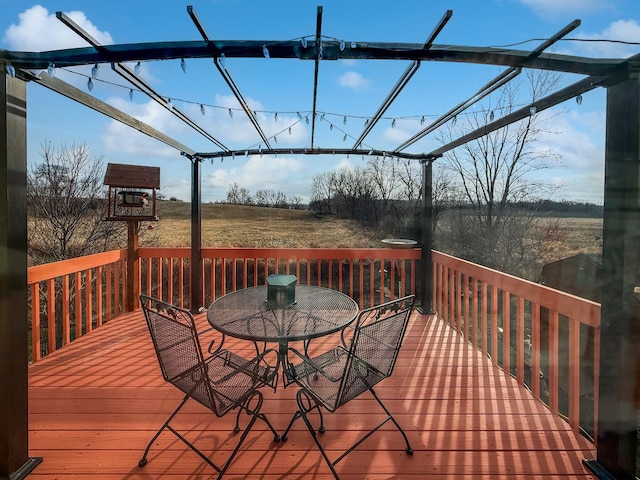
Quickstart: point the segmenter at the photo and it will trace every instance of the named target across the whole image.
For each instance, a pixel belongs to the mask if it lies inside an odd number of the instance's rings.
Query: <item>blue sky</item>
[[[577,17],[583,24],[567,38],[620,40],[640,43],[640,2],[636,0],[533,0],[370,1],[366,2],[329,0],[310,2],[247,0],[191,0],[192,4],[211,39],[285,40],[314,37],[317,5],[323,5],[322,35],[351,42],[423,43],[448,8],[454,13],[435,44],[498,46],[527,41],[515,49],[533,49]],[[107,2],[0,0],[0,49],[39,51],[87,45],[54,17],[56,11],[64,11],[104,44],[202,39],[186,12],[186,3],[114,0]],[[56,146],[86,143],[93,154],[108,162],[160,166],[163,194],[189,200],[190,178],[189,161],[171,148],[35,84],[28,85],[28,162],[38,162],[44,141]],[[545,174],[545,180],[561,186],[559,198],[602,203],[604,163],[605,90],[598,89],[584,95],[581,105],[571,100],[548,112],[550,134],[542,136],[540,148],[551,148],[560,158]],[[277,147],[302,147],[310,144],[310,129],[303,117],[312,107],[314,62],[309,61],[266,59],[228,59],[225,64],[246,100],[255,111],[266,136],[277,136]],[[231,149],[256,148],[260,140],[210,60],[188,60],[184,73],[178,60],[143,63],[140,76]],[[317,109],[327,118],[317,123],[316,147],[352,147],[353,139],[343,142],[344,132],[357,139],[367,118],[373,115],[407,66],[409,62],[357,61],[321,62]],[[420,118],[434,119],[469,97],[499,73],[504,67],[425,62],[365,141],[365,145],[392,150],[420,129]],[[270,189],[309,199],[313,174],[363,162],[359,159],[337,156],[286,157],[265,155],[203,162],[202,201],[224,200],[229,183],[236,182],[251,191]],[[135,90],[130,99],[130,86],[105,64],[101,66],[91,94],[146,122],[197,151],[215,151],[219,148],[177,121],[167,111]],[[598,57],[627,57],[640,51],[640,45],[606,42],[565,42],[556,45],[555,52]],[[56,76],[85,90],[90,67],[71,70],[56,69]],[[439,145],[431,135],[406,150],[410,152],[430,151]],[[577,81],[579,77],[566,76],[562,83]]]

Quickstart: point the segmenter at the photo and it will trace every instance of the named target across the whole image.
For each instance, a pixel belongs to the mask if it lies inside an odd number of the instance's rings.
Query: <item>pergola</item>
[[[390,43],[345,43],[322,36],[322,6],[317,9],[316,30],[314,39],[274,40],[211,40],[192,6],[186,10],[202,40],[128,44],[102,45],[63,13],[57,13],[57,17],[91,46],[80,48],[43,52],[0,51],[0,190],[6,193],[0,199],[0,391],[4,392],[0,397],[0,478],[23,478],[39,461],[28,456],[27,347],[27,339],[26,122],[27,109],[26,84],[36,83],[117,120],[175,149],[190,162],[192,181],[191,207],[192,265],[201,265],[201,161],[207,159],[259,154],[264,155],[292,154],[303,155],[345,154],[387,156],[421,162],[423,179],[422,263],[424,268],[421,296],[423,307],[431,307],[431,172],[432,162],[451,149],[599,87],[607,89],[607,117],[605,163],[601,349],[597,459],[584,461],[600,478],[632,478],[636,472],[637,416],[633,390],[638,388],[638,358],[640,350],[640,308],[633,293],[640,281],[640,54],[621,59],[597,59],[544,52],[581,24],[576,20],[531,51],[497,48],[442,45],[434,43],[452,15],[450,10],[437,22],[424,44]],[[189,58],[210,58],[263,141],[264,148],[231,150],[151,87],[124,63]],[[225,58],[265,58],[305,60],[315,62],[309,145],[298,148],[275,148],[221,60]],[[320,148],[315,146],[318,80],[323,62],[340,59],[393,60],[411,63],[374,113],[351,148]],[[458,104],[392,150],[365,148],[362,143],[424,62],[432,61],[504,66],[504,71],[478,90],[476,94]],[[216,146],[216,151],[197,151],[56,77],[33,72],[49,68],[106,64],[133,86],[143,92]],[[585,77],[428,153],[408,153],[407,149],[519,75],[523,68],[579,74]],[[192,308],[199,308],[201,283],[197,268],[192,268]]]

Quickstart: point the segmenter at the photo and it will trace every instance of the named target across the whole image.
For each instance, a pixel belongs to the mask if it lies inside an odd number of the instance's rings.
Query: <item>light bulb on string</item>
[[[396,120],[395,117],[392,121],[391,126],[393,128],[395,128],[396,124]]]
[[[368,117],[365,121],[364,125],[366,126],[364,127],[368,126],[369,122],[369,121]]]
[[[172,110],[173,108],[173,106],[171,98],[169,98],[167,99],[167,103],[166,105],[169,110]]]
[[[263,45],[263,54],[265,58],[269,59],[270,57],[269,51],[266,45]]]
[[[302,116],[300,112],[296,112],[297,114],[297,116],[300,120],[302,117]]]
[[[225,68],[225,66],[226,58],[224,53],[221,53],[219,58],[219,62],[222,67]]]
[[[347,134],[344,134],[343,138],[343,142],[345,142],[347,139]]]
[[[495,118],[494,111],[491,111],[489,117],[489,121],[493,122],[494,118]]]
[[[420,125],[423,126],[425,122],[425,118],[423,115],[420,120]]]
[[[307,39],[303,37],[303,38],[300,39],[300,44],[301,42],[302,47],[306,49],[308,44],[307,41]]]
[[[6,64],[6,71],[12,79],[16,77],[16,73],[15,69],[10,63]]]
[[[229,108],[228,111],[229,117],[232,118],[233,118],[233,112],[231,108]]]
[[[452,120],[452,125],[454,125],[455,126],[457,122],[457,116],[454,116]]]
[[[583,104],[582,103],[582,95],[580,94],[579,93],[576,97],[576,103],[579,105]]]
[[[140,73],[141,69],[141,63],[142,62],[138,61],[135,66],[134,69],[134,73],[137,77]]]
[[[187,66],[186,62],[184,58],[181,59],[181,65],[180,63],[181,68],[186,75],[187,72]]]
[[[93,83],[92,78],[88,78],[87,85],[88,90],[91,92],[93,89]]]
[[[537,112],[537,107],[536,109],[535,105],[532,105],[529,110],[530,114],[533,115]]]
[[[48,64],[47,73],[50,78],[53,78],[55,75],[55,65],[54,63],[50,63]]]
[[[132,102],[133,98],[134,93],[133,89],[130,89],[129,92],[129,97]]]
[[[343,125],[346,125],[347,123],[347,119],[346,114],[343,118]]]
[[[356,42],[351,42],[350,47],[353,49],[355,49],[357,46]]]
[[[278,120],[278,114],[279,113],[275,112],[274,117],[274,121],[277,122]]]
[[[99,65],[97,62],[92,68],[91,72],[91,76],[93,79],[97,78],[99,70]]]
[[[278,143],[277,138],[276,134],[275,136],[274,134],[273,139],[276,144]]]
[[[200,110],[202,115],[204,116],[205,114],[205,108],[203,104],[200,104]]]
[[[343,40],[341,40],[339,44],[339,47],[340,51],[344,51],[346,44],[345,46],[345,41]]]
[[[309,115],[305,116],[305,120],[307,125],[309,124],[309,116],[307,116]]]
[[[331,122],[330,127],[330,131],[332,131],[334,127],[334,126]]]
[[[293,134],[292,133],[292,128],[290,127],[289,126],[288,131],[289,135]]]

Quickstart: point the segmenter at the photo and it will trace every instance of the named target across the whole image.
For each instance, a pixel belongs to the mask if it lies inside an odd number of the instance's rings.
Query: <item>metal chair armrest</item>
[[[309,357],[301,353],[297,350],[291,347],[288,351],[292,352],[301,359],[303,364],[308,365],[313,371],[310,373],[315,374],[319,374],[326,378],[332,382],[337,382],[341,380],[341,377],[336,377],[328,373],[324,370],[323,365],[318,364],[318,363]],[[297,380],[298,376],[296,373],[296,366],[290,363],[289,362],[289,367],[290,373],[293,373],[293,378]],[[346,352],[342,347],[338,346],[326,353],[332,352],[332,351],[336,353],[344,351],[345,355]]]

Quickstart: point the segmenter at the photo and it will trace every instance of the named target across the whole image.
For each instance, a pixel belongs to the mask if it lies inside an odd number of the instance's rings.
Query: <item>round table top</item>
[[[274,308],[267,303],[267,285],[238,290],[223,296],[213,302],[207,310],[207,319],[212,326],[226,335],[247,340],[282,342],[307,340],[339,331],[351,322],[358,313],[358,304],[346,294],[328,288],[305,285],[295,285],[295,303],[286,307]]]

